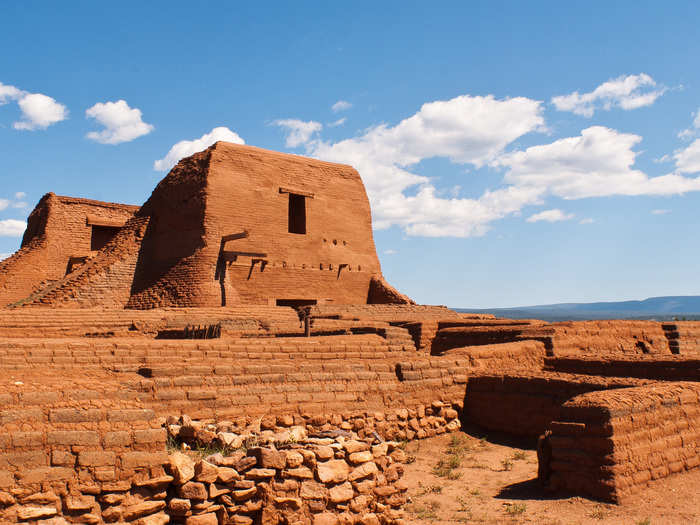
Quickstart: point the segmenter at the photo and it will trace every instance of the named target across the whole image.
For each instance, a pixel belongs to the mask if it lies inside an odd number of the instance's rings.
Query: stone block
[[[348,464],[343,460],[330,460],[316,465],[316,474],[321,482],[326,483],[339,483],[347,481],[350,470]]]

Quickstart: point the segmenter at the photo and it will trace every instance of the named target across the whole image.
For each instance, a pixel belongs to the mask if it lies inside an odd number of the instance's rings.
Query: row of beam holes
[[[321,270],[326,270],[326,269],[330,271],[334,270],[334,265],[331,263],[327,265],[320,263],[318,268]],[[286,268],[289,266],[287,262],[283,260],[282,264],[282,268]],[[352,271],[352,268],[349,264],[343,267],[349,271]],[[307,265],[305,263],[300,265],[302,269],[306,269]],[[361,271],[361,267],[359,264],[357,267],[357,271]],[[313,268],[313,265],[308,265],[309,268]],[[292,269],[296,265],[291,265]]]
[[[337,239],[333,239],[332,242],[333,245],[338,245],[339,241]],[[344,239],[342,242],[343,247],[347,245],[347,243]],[[329,241],[325,238],[323,238],[323,242],[326,243]]]

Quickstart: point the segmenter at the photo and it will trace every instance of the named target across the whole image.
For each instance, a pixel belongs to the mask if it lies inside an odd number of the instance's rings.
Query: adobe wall
[[[22,300],[22,306],[46,306],[70,308],[121,308],[128,300],[131,294],[133,278],[137,265],[142,240],[148,226],[149,217],[132,217],[104,247],[85,263],[59,281],[47,284],[26,298]]]
[[[207,150],[182,161],[158,186],[142,211],[152,217],[143,245],[132,296],[127,306],[131,308],[151,308],[161,306],[213,306],[241,304],[274,304],[278,300],[314,300],[320,303],[365,304],[370,296],[370,281],[382,276],[372,236],[369,203],[359,174],[350,167],[244,146],[219,142]],[[288,233],[289,192],[305,196],[306,234]]]
[[[622,353],[640,355],[645,353],[660,354],[671,354],[669,344],[661,323],[652,321],[605,320],[607,321],[577,321],[554,323],[550,325],[554,332],[552,338],[555,355],[565,355],[583,353],[603,354]]]
[[[662,328],[668,341],[671,352],[675,354],[685,354],[696,355],[700,354],[700,322],[696,321],[678,321],[674,322],[666,322],[662,323]]]
[[[684,356],[667,356],[659,357],[646,355],[637,357],[603,357],[585,355],[578,357],[548,357],[544,359],[544,366],[548,370],[571,373],[604,376],[630,377],[672,381],[700,381],[700,359],[690,359]]]
[[[552,433],[546,446],[548,450],[541,460],[540,470],[550,489],[574,492],[607,501],[617,502],[650,482],[700,466],[700,385],[696,383],[658,383],[639,387],[587,393],[565,403],[559,416],[551,426]]]
[[[137,211],[138,207],[62,196],[49,193],[44,195],[30,215],[20,250],[4,261],[0,262],[0,302],[2,306],[16,302],[28,296],[43,283],[60,279],[66,275],[71,257],[85,257],[91,255],[92,223],[122,225]]]
[[[593,376],[548,372],[515,370],[505,373],[494,373],[469,376],[464,403],[464,416],[465,420],[484,428],[508,434],[534,438],[545,432],[549,427],[551,422],[559,417],[562,404],[574,396],[591,391],[615,389],[647,384],[649,381],[631,378],[604,378]]]
[[[362,304],[368,301],[370,278],[381,273],[372,234],[370,206],[362,181],[356,170],[349,166],[329,163],[296,156],[219,142],[213,148],[207,191],[207,210],[206,229],[209,264],[215,268],[221,237],[245,230],[249,233],[248,238],[228,241],[223,249],[266,254],[267,263],[264,270],[254,269],[255,278],[248,279],[252,257],[240,257],[227,268],[228,283],[238,294],[242,302],[263,304],[276,299],[313,299],[341,304]],[[288,233],[289,193],[304,195],[306,218],[306,234]]]

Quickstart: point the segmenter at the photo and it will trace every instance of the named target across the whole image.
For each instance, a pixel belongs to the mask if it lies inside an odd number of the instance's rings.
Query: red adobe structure
[[[0,264],[0,305],[44,305],[78,307],[121,307],[139,309],[166,307],[209,307],[246,304],[288,306],[323,304],[406,304],[412,301],[389,286],[383,278],[372,235],[370,206],[359,174],[351,167],[251,147],[220,142],[182,161],[160,182],[142,208],[46,194],[30,215],[20,251]]]
[[[457,312],[442,306],[417,305],[384,282],[373,239],[369,203],[359,176],[353,168],[247,146],[219,143],[182,161],[160,182],[144,206],[138,207],[46,194],[31,214],[20,251],[0,263],[0,523],[101,523],[213,525],[402,525],[409,483],[401,478],[407,458],[397,442],[424,439],[467,426],[513,437],[538,450],[538,465],[529,469],[544,489],[626,504],[627,498],[672,476],[700,469],[700,322],[619,320],[556,322],[507,319]],[[212,445],[227,452],[195,461],[165,444],[207,449]]]

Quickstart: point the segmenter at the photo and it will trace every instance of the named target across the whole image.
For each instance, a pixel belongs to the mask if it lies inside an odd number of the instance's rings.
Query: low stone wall
[[[61,467],[46,467],[12,472],[0,470],[0,523],[37,522],[54,525],[73,523],[131,523],[137,525],[158,525],[170,522],[189,525],[260,524],[337,525],[341,524],[382,525],[400,524],[407,486],[401,482],[406,455],[397,442],[382,441],[374,437],[361,441],[356,433],[339,431],[331,438],[308,438],[300,426],[282,441],[266,434],[249,434],[239,450],[226,447],[202,460],[195,452],[160,451],[115,453],[109,445],[82,441],[78,437],[87,433],[74,432],[73,447],[51,457],[60,459]],[[179,428],[196,428],[192,423]],[[184,440],[177,443],[188,450]]]
[[[542,441],[540,449],[540,478],[553,490],[568,491],[607,501],[618,502],[627,495],[656,480],[700,466],[700,384],[683,382],[661,383],[633,388],[593,392],[577,396],[564,404],[559,416],[551,425],[551,435]]]
[[[405,489],[395,483],[403,471],[391,466],[405,456],[394,440],[421,439],[460,429],[459,405],[440,401],[391,410],[252,416],[241,416],[230,421],[193,421],[186,416],[157,419],[152,410],[140,408],[132,401],[133,408],[76,408],[64,406],[73,398],[55,398],[40,392],[24,396],[24,402],[59,402],[64,405],[0,410],[0,520],[3,524],[53,518],[52,524],[123,522],[145,525],[162,524],[171,519],[189,524],[310,523],[325,525],[329,523],[396,524]],[[166,452],[166,442],[184,444],[194,449],[236,450],[231,459],[209,458],[225,475],[212,480],[194,479],[191,486],[174,474]],[[347,470],[345,478],[325,479],[324,468]],[[278,459],[299,453],[304,459],[298,466]],[[260,452],[260,444],[275,451]],[[268,457],[277,457],[279,463],[268,463]]]
[[[254,447],[227,456],[216,454],[197,462],[181,452],[172,454],[166,467],[173,480],[165,500],[165,511],[174,522],[189,525],[246,524],[307,524],[322,525],[353,524],[402,524],[400,507],[405,503],[407,486],[400,480],[407,456],[394,441],[371,445],[367,442],[338,437],[321,439],[310,439],[302,443],[279,444],[275,447]]]

